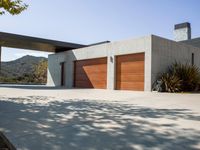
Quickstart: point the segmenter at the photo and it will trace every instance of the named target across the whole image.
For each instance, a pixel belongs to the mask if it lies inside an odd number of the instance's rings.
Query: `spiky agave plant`
[[[168,73],[163,73],[160,78],[162,90],[164,92],[172,92],[170,93],[180,92],[181,90],[181,86],[182,80],[176,76]]]
[[[181,87],[182,91],[197,91],[199,87],[200,81],[200,71],[198,67],[194,65],[189,65],[188,63],[184,64],[182,64],[175,62],[177,63],[172,64],[170,68],[169,69],[169,73],[174,76],[178,77],[182,82],[181,83]]]

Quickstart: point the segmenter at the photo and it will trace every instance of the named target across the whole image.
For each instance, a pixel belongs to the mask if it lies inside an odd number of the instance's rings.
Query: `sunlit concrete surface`
[[[168,150],[172,149],[179,150],[185,150],[200,149],[200,94],[175,94],[143,92],[120,91],[85,89],[56,89],[49,87],[35,87],[27,86],[13,87],[0,87],[0,128],[16,147],[20,150],[99,150],[128,150],[134,149],[139,150],[148,149],[159,150],[157,149]]]

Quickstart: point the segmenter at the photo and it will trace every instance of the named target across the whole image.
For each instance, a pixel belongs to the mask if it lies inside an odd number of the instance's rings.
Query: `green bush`
[[[194,65],[184,64],[178,63],[176,62],[170,66],[166,73],[163,73],[158,79],[154,87],[154,91],[155,90],[163,92],[179,92],[184,91],[182,92],[189,91],[196,91],[200,90],[200,72],[199,68]]]

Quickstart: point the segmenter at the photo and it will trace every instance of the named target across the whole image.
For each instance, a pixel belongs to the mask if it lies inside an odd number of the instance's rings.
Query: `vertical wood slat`
[[[116,59],[116,89],[119,90],[129,90],[140,91],[144,91],[144,63],[145,59],[144,57],[144,53],[136,53],[138,54],[133,54],[117,56]]]
[[[74,87],[77,88],[90,88],[105,89],[107,86],[107,58],[95,58],[97,59],[79,60],[74,62]]]

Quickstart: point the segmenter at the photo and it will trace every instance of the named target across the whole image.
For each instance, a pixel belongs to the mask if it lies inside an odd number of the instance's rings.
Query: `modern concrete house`
[[[200,67],[200,38],[195,39],[191,39],[191,28],[189,22],[175,25],[174,31],[175,41],[152,35],[146,36],[139,38],[115,42],[108,42],[110,41],[89,45],[84,45],[62,42],[42,39],[9,35],[7,41],[7,45],[1,45],[3,46],[34,49],[55,52],[55,53],[48,56],[48,79],[47,86],[63,86],[67,88],[94,88],[98,89],[121,90],[147,91],[151,91],[153,83],[155,82],[158,75],[163,72],[174,62],[188,63]],[[0,33],[0,41],[5,40],[5,39]],[[12,45],[13,41],[20,41],[16,44]],[[13,39],[10,42],[9,39]]]
[[[166,70],[173,62],[177,61],[177,62],[194,64],[200,68],[200,39],[191,39],[191,28],[189,23],[183,23],[181,24],[175,25],[174,35],[175,37],[175,41],[170,40],[153,35],[151,35],[139,38],[115,42],[108,42],[84,47],[49,55],[48,62],[48,81],[47,85],[52,86],[59,86],[63,85],[67,88],[97,88],[115,90],[151,91],[153,83],[155,82],[158,75]]]

